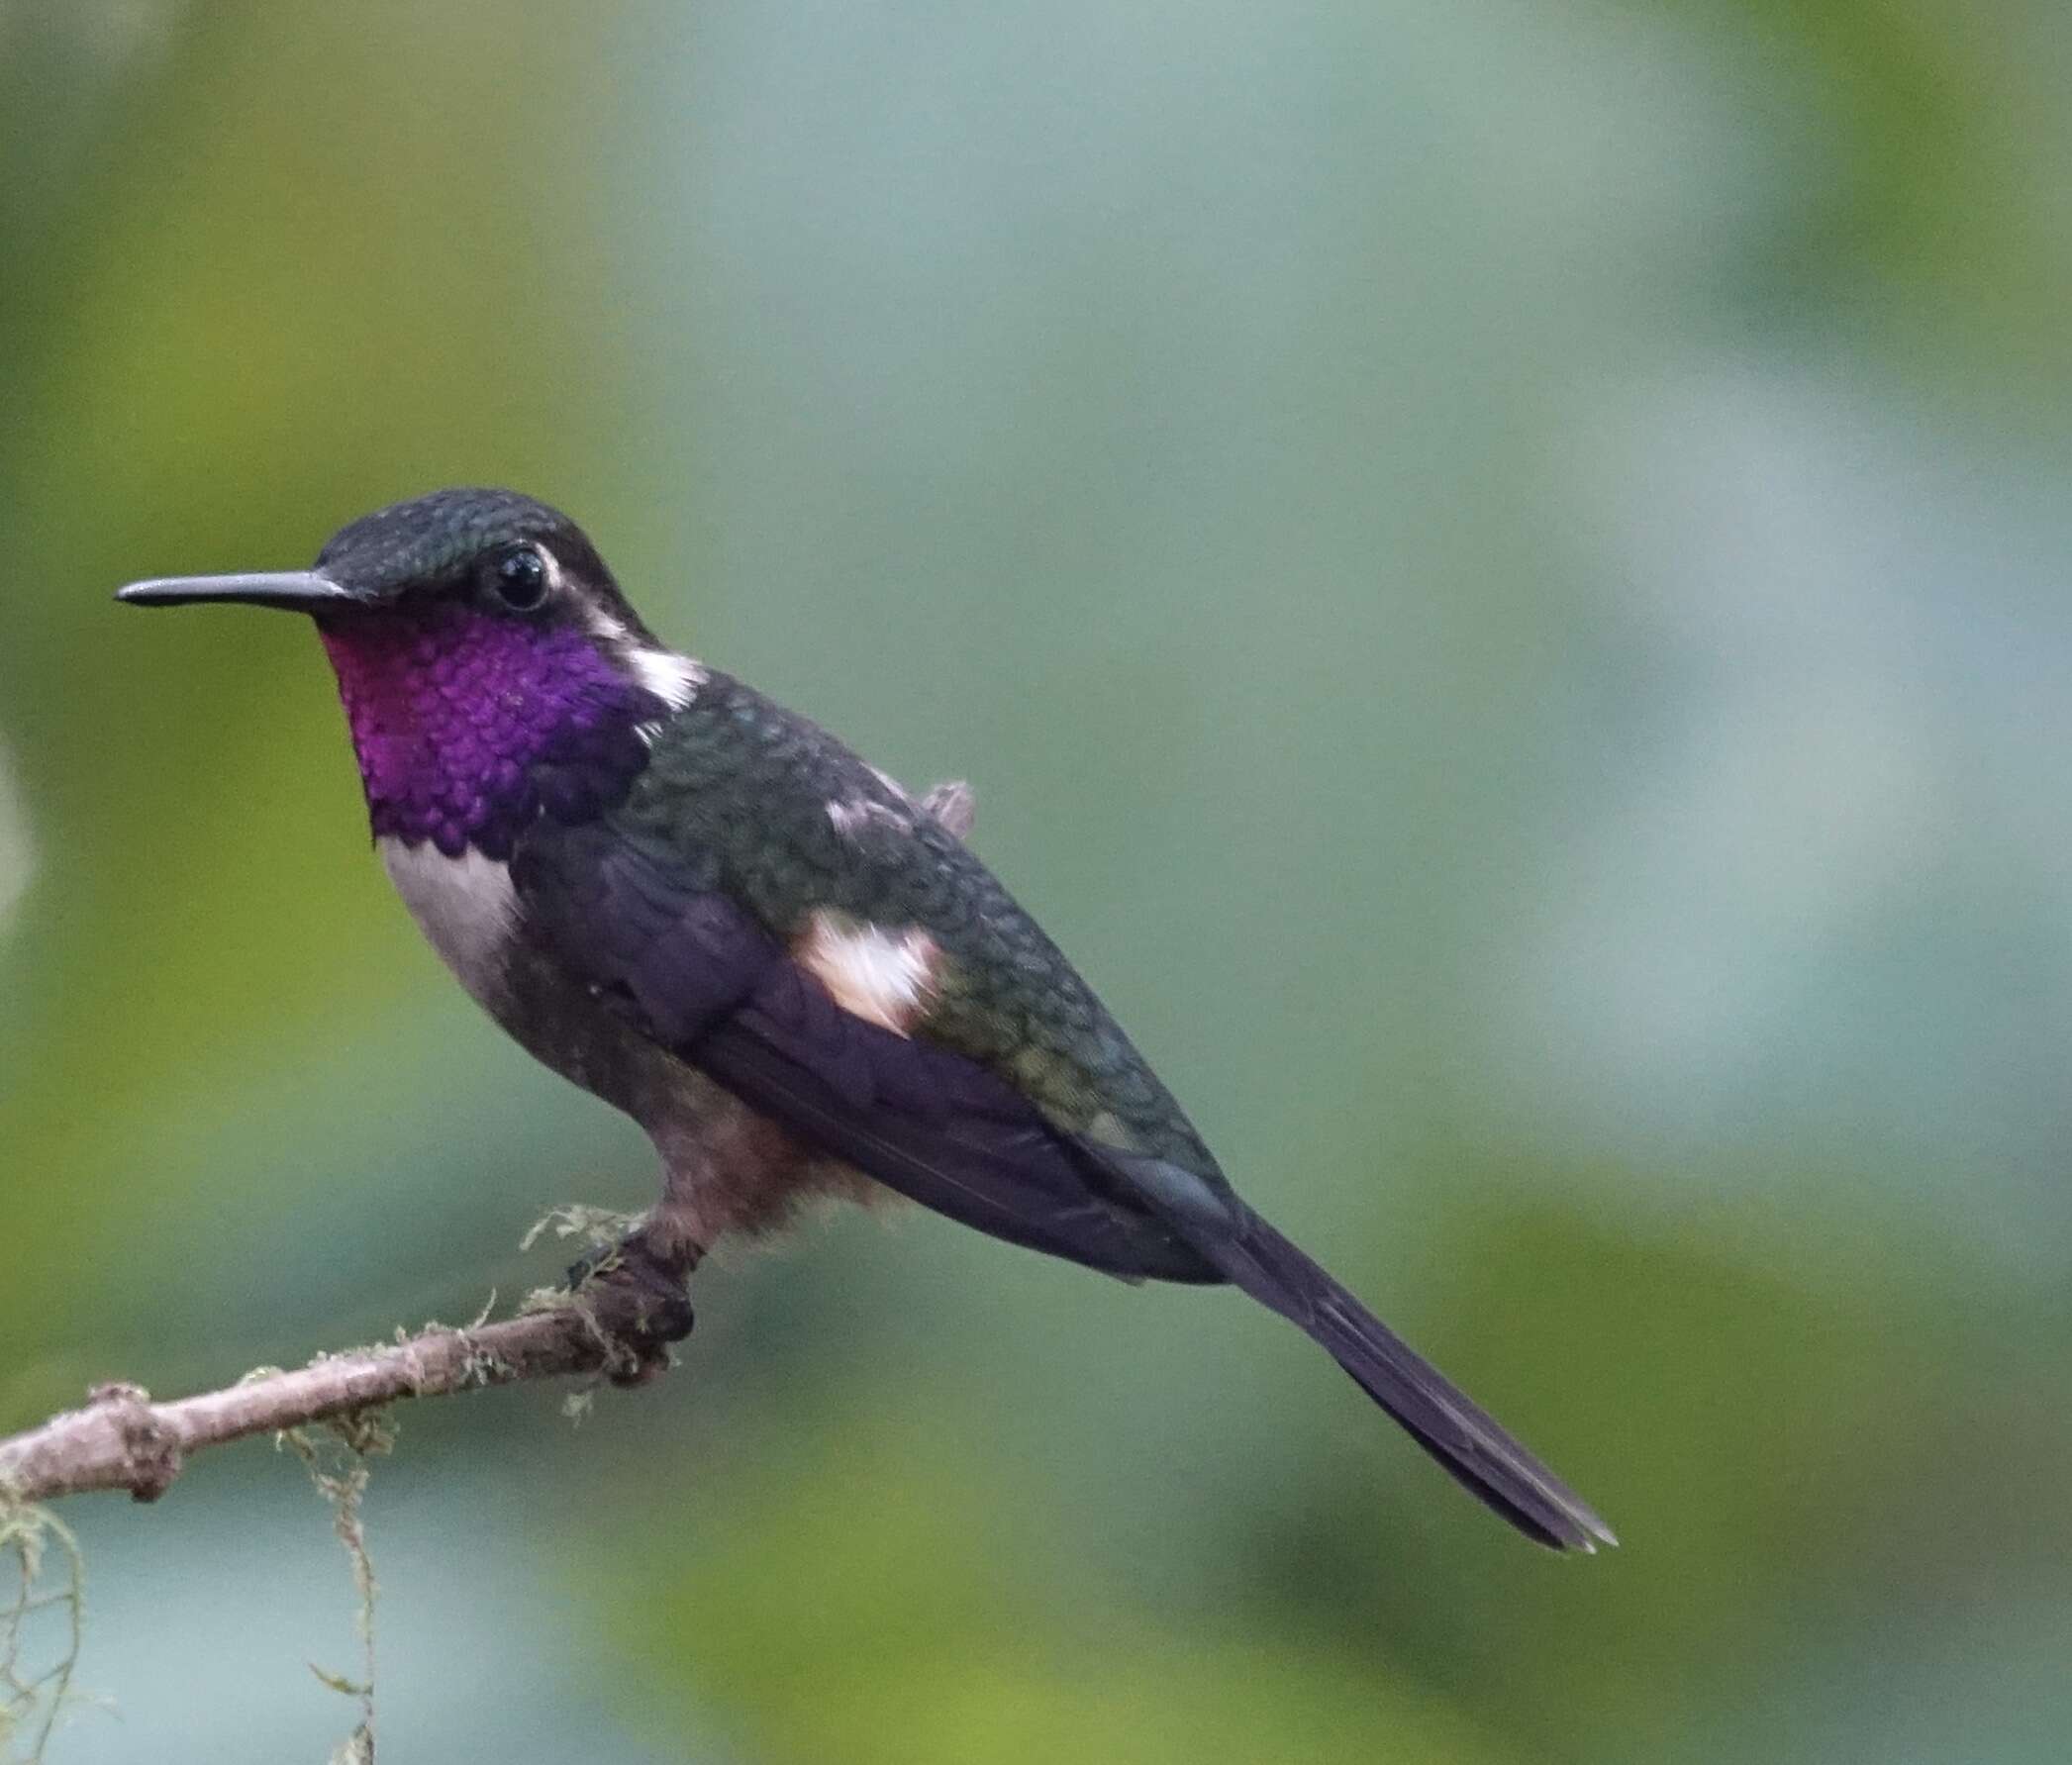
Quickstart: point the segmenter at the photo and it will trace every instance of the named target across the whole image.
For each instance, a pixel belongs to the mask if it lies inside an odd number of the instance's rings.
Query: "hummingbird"
[[[1587,1551],[1617,1539],[1585,1502],[1240,1197],[1175,1099],[1065,956],[963,841],[955,800],[916,797],[813,722],[652,635],[581,529],[552,507],[510,490],[455,487],[385,507],[338,531],[308,570],[142,580],[119,591],[127,604],[240,603],[309,615],[336,674],[378,852],[405,905],[465,990],[536,1059],[632,1117],[655,1144],[663,1194],[611,1259],[676,1306],[674,1334],[690,1328],[684,1278],[719,1237],[772,1231],[814,1198],[903,1196],[992,1236],[1127,1280],[1233,1285],[1301,1328],[1466,1490],[1541,1545]]]

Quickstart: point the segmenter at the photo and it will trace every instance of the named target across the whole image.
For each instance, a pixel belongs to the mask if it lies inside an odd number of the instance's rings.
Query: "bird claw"
[[[652,1246],[638,1228],[614,1245],[595,1250],[571,1264],[567,1272],[568,1289],[575,1292],[593,1283],[618,1289],[633,1299],[631,1325],[619,1334],[631,1360],[610,1372],[615,1385],[639,1385],[646,1382],[669,1366],[668,1345],[691,1334],[696,1316],[687,1295],[685,1273]]]

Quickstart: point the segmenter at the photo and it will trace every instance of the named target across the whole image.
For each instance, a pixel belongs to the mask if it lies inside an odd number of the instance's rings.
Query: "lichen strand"
[[[471,846],[494,858],[507,858],[519,833],[543,811],[560,822],[581,822],[620,800],[648,757],[638,727],[667,714],[664,703],[639,685],[581,630],[499,617],[446,599],[330,620],[321,633],[337,676],[363,781],[373,833],[414,843],[429,840],[450,857]]]

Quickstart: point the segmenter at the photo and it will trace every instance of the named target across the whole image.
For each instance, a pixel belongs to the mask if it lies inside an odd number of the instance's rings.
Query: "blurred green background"
[[[564,1258],[516,1241],[550,1203],[644,1204],[652,1162],[633,1130],[508,1046],[423,948],[375,864],[326,664],[295,621],[117,613],[108,591],[139,574],[296,564],[364,508],[447,482],[513,483],[575,513],[659,630],[826,721],[907,780],[973,779],[981,849],[1103,988],[1250,1194],[1558,1465],[1619,1526],[1626,1548],[1592,1562],[1535,1553],[1460,1497],[1296,1334],[1226,1294],[1129,1290],[916,1217],[829,1219],[786,1251],[708,1268],[683,1371],[569,1424],[545,1388],[410,1411],[367,1503],[381,1600],[382,1759],[765,1762],[2060,1761],[2072,1726],[2072,1218],[2064,1062],[2072,1044],[2071,512],[2072,33],[2059,0],[1518,4],[1518,0],[411,5],[0,1],[0,1429],[121,1374],[169,1394],[514,1296]],[[199,1463],[160,1509],[72,1502],[92,1573],[82,1711],[55,1761],[319,1760],[352,1716],[303,1665],[353,1666],[347,1574],[298,1466],[252,1446]]]

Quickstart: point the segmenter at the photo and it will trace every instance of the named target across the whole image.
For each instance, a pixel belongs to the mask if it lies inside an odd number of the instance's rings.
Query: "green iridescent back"
[[[1223,1187],[1217,1163],[1171,1095],[1053,942],[964,844],[831,734],[731,677],[715,672],[657,734],[649,765],[612,821],[626,836],[675,858],[694,850],[711,871],[699,881],[724,889],[787,943],[804,934],[814,914],[831,911],[893,932],[919,928],[932,937],[946,958],[932,1005],[917,1031],[990,1068],[1013,1083],[1061,1128],[1173,1161]]]

